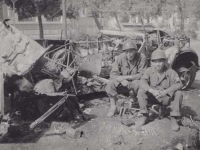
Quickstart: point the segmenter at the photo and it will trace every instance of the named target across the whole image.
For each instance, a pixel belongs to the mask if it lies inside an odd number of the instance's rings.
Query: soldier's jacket
[[[144,72],[144,71],[147,67],[147,63],[145,55],[141,53],[137,52],[134,57],[132,61],[129,61],[127,58],[125,53],[120,54],[117,58],[115,62],[113,63],[111,73],[110,71],[110,75],[111,79],[115,79],[117,77],[121,75],[137,75],[137,78],[140,79]]]
[[[174,93],[175,92],[183,87],[182,83],[177,73],[172,69],[168,68],[165,65],[164,69],[164,73],[160,76],[162,77],[159,78],[157,73],[155,69],[153,67],[149,67],[144,73],[140,81],[140,88],[141,88],[146,91],[148,91],[150,88],[160,90],[166,90],[168,94],[168,95],[172,97]]]

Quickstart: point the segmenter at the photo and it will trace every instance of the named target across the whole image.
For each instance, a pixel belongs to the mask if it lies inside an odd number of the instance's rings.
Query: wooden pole
[[[13,25],[15,28],[15,4],[16,0],[11,0],[13,4],[13,12],[12,10],[13,14]]]
[[[4,83],[3,74],[2,67],[2,63],[0,63],[0,110],[1,116],[4,116]]]
[[[63,18],[63,30],[64,32],[63,31],[64,35],[64,39],[68,38],[67,37],[67,31],[66,18],[66,0],[62,0],[62,12],[63,16],[62,14]]]

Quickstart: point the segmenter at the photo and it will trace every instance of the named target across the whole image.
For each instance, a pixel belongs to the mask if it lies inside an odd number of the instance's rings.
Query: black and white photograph
[[[200,36],[200,0],[0,0],[0,150],[200,150]]]

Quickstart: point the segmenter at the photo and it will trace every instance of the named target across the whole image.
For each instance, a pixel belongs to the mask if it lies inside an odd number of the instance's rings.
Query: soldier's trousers
[[[159,104],[165,106],[169,106],[169,104],[171,109],[170,116],[179,116],[181,115],[180,112],[181,107],[182,103],[183,96],[181,91],[176,91],[172,97],[171,97],[167,95],[161,98],[156,99],[151,93],[147,92],[142,89],[139,89],[138,92],[137,96],[140,108],[140,113],[148,113],[147,104],[147,103],[151,101],[151,102]]]
[[[118,92],[119,93],[127,92],[131,90],[133,91],[133,95],[135,95],[136,97],[137,93],[139,86],[139,80],[135,80],[131,82],[128,82],[130,83],[126,86],[125,87],[121,85],[122,84],[117,81],[118,80],[113,79],[111,80],[110,80],[105,88],[106,93],[107,91],[108,96],[117,96]]]

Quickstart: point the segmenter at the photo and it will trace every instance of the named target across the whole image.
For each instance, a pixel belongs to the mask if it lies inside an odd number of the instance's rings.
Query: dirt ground
[[[42,150],[40,149],[49,150],[112,150],[173,150],[175,146],[179,143],[184,145],[187,140],[189,130],[187,127],[181,126],[180,132],[175,132],[171,131],[170,120],[166,118],[159,120],[157,119],[149,123],[143,127],[143,131],[132,130],[132,128],[126,126],[121,123],[122,117],[118,116],[110,119],[106,117],[107,112],[109,108],[109,102],[107,97],[102,98],[94,99],[84,102],[84,112],[88,113],[90,119],[75,129],[84,132],[84,136],[78,139],[74,139],[66,135],[47,134],[55,131],[55,127],[57,128],[61,126],[67,129],[68,123],[62,122],[53,122],[50,127],[51,128],[36,140],[26,143],[19,143],[21,142],[13,143],[1,144],[0,147],[1,150]],[[193,116],[200,116],[200,71],[197,74],[196,79],[194,83],[191,88],[183,92],[184,96],[183,105],[182,109],[183,115],[189,114]],[[200,47],[200,41],[195,41],[191,44],[200,57],[200,50],[197,49]],[[196,122],[200,126],[200,122]]]

